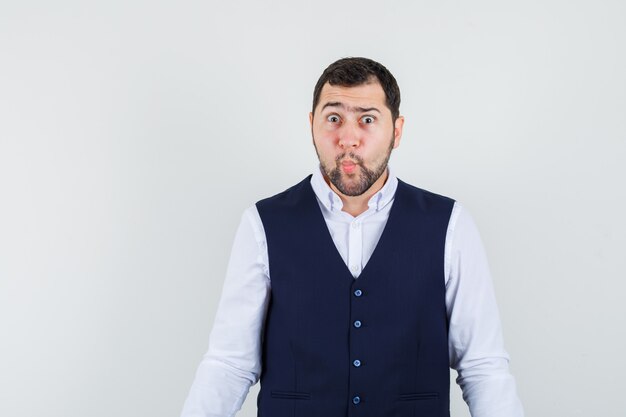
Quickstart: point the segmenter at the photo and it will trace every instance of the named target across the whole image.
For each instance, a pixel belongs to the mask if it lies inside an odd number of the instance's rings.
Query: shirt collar
[[[326,182],[319,166],[313,172],[311,180],[311,185],[318,200],[330,211],[342,211],[343,204],[340,198],[330,187]],[[398,181],[391,167],[388,164],[388,177],[382,188],[369,199],[368,203],[369,209],[374,208],[378,212],[393,200],[397,187]]]

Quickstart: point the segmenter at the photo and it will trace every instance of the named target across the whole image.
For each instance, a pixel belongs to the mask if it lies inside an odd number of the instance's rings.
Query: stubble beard
[[[394,140],[393,136],[384,159],[376,166],[370,169],[365,166],[362,158],[351,152],[345,152],[339,155],[335,159],[335,167],[331,170],[324,164],[318,154],[318,158],[320,161],[320,167],[331,183],[344,195],[353,197],[363,195],[377,181],[386,170],[391,153],[393,149]],[[347,174],[343,173],[341,167],[341,161],[347,157],[353,161],[359,166],[359,173]],[[356,181],[350,181],[344,180],[344,174],[348,179],[352,179],[356,177]]]

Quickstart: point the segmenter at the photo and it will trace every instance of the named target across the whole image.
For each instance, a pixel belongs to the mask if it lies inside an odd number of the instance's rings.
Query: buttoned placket
[[[342,225],[338,228],[345,237],[347,233],[347,240],[333,238],[342,257],[345,256],[344,260],[350,272],[355,279],[354,285],[358,285],[356,280],[362,272],[364,265],[364,229],[368,230],[368,222],[390,201],[384,198],[384,193],[380,191],[370,198],[366,211],[355,217],[348,213],[343,211],[343,204],[338,195],[327,188],[326,199],[320,199],[321,205],[331,213],[331,222]],[[362,374],[361,367],[368,367],[363,361],[363,356],[351,354],[350,365],[355,374],[355,381]],[[352,332],[362,332],[362,328],[368,325],[360,315],[354,316],[352,318]],[[357,392],[351,392],[351,401],[354,407],[362,407],[363,397]],[[364,295],[364,291],[360,288],[352,286],[352,294],[357,301]],[[395,187],[392,187],[391,192],[395,192]],[[321,178],[319,184],[323,186]],[[332,229],[331,227],[331,236],[333,236]],[[353,344],[351,339],[349,345]]]
[[[352,221],[349,227],[348,250],[348,264],[353,277],[356,278],[360,275],[362,268],[363,237],[361,219],[357,218]]]

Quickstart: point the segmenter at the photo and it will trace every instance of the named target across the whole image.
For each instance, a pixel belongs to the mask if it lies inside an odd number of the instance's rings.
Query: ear
[[[393,147],[394,149],[398,147],[399,146],[402,135],[403,128],[404,122],[404,118],[403,116],[399,116],[396,120],[394,126],[394,143]]]
[[[313,132],[313,113],[311,112],[309,112],[310,131],[311,133],[311,140],[315,148],[315,140]]]

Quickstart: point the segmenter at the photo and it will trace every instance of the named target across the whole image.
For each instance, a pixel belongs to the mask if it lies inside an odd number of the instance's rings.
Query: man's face
[[[321,91],[319,101],[310,118],[313,140],[322,170],[336,189],[346,196],[359,196],[366,192],[384,174],[392,150],[399,145],[404,119],[400,116],[393,123],[391,112],[387,106],[384,91],[378,81],[352,87],[334,86],[326,83]]]

